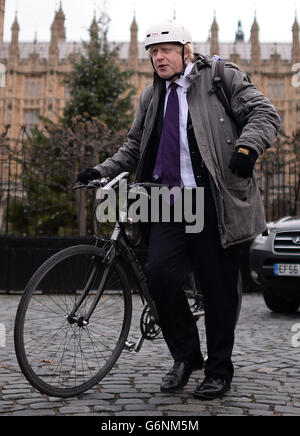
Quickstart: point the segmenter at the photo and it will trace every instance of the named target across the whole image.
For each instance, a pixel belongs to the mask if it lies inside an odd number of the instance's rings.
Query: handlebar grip
[[[72,190],[81,189],[85,188],[88,189],[93,189],[98,188],[102,186],[103,186],[104,182],[107,183],[108,183],[109,179],[104,179],[98,180],[100,179],[95,179],[91,181],[88,184],[78,185],[72,188]]]

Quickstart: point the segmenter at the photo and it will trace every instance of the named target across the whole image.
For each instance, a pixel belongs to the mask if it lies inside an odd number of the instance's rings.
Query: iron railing
[[[47,162],[47,168],[45,172],[44,161],[39,168],[38,161],[38,156],[32,156],[22,141],[5,139],[0,142],[0,235],[49,236],[53,235],[60,236],[87,236],[90,232],[90,218],[93,199],[87,192],[72,192],[78,170],[78,161],[74,157],[74,162],[70,161],[70,157],[66,158],[58,157],[52,159]]]
[[[91,224],[92,198],[88,193],[80,191],[76,194],[72,190],[78,169],[78,163],[75,158],[73,162],[68,158],[67,162],[62,157],[56,157],[47,163],[47,172],[39,171],[36,161],[37,157],[30,154],[21,139],[12,141],[3,136],[0,140],[0,234],[6,236],[10,235],[47,236],[51,235],[70,236],[86,236],[90,234]],[[272,221],[288,215],[300,215],[300,166],[293,152],[282,153],[278,156],[271,152],[266,152],[264,158],[256,163],[256,173],[264,204],[267,221]]]

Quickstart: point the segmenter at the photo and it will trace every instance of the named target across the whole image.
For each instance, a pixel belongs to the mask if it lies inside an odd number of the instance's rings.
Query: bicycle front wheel
[[[39,268],[30,280],[20,301],[15,321],[15,351],[21,370],[32,386],[47,395],[58,397],[68,397],[80,394],[97,384],[112,368],[122,351],[129,332],[132,310],[132,298],[122,266],[114,259],[106,276],[108,266],[103,264],[103,253],[101,249],[93,246],[74,246],[61,251],[50,258]],[[91,316],[87,325],[79,321],[84,319],[96,297],[98,288],[104,286],[100,299]],[[83,292],[88,294],[74,315],[76,305]]]

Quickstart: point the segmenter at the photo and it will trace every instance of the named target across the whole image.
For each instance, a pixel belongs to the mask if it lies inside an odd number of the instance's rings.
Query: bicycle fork
[[[80,327],[84,327],[88,325],[91,316],[101,297],[104,290],[104,286],[109,272],[112,259],[115,253],[114,246],[111,246],[104,258],[100,257],[94,259],[94,263],[91,269],[91,273],[86,283],[83,291],[81,295],[70,314],[66,317],[69,324],[76,324]],[[78,310],[88,295],[90,291],[95,279],[99,273],[100,268],[103,268],[103,273],[101,279],[95,298],[90,307],[88,312],[85,317],[81,317],[79,318],[75,315]]]

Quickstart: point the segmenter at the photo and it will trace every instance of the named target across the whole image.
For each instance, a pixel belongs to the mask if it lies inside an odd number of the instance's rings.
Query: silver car
[[[256,237],[251,246],[249,254],[250,272],[252,279],[261,287],[266,304],[273,312],[288,313],[296,312],[300,304],[300,217],[289,217],[282,218],[278,221],[268,223],[268,234]]]

